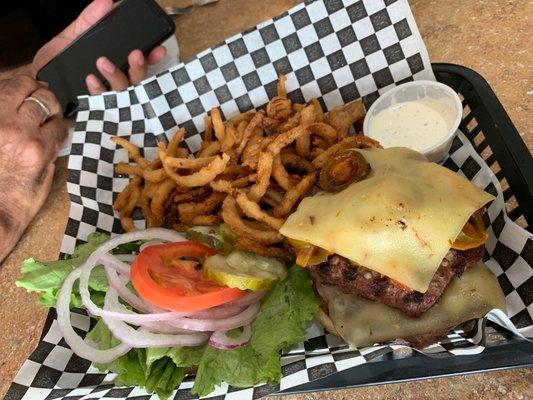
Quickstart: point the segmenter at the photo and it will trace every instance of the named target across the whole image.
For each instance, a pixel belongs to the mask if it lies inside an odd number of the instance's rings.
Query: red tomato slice
[[[215,250],[200,243],[190,241],[149,246],[140,252],[131,267],[131,280],[135,289],[142,298],[152,304],[170,310],[182,312],[192,312],[199,311],[220,305],[243,296],[245,291],[216,284],[204,278],[201,268],[201,264],[207,256],[217,254]]]

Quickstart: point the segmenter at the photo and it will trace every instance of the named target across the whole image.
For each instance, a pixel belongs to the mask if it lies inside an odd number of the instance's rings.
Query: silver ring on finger
[[[42,125],[50,118],[52,114],[48,106],[41,100],[33,96],[30,96],[26,98],[25,97],[24,101],[31,101],[39,105],[44,112],[44,115],[40,125]]]

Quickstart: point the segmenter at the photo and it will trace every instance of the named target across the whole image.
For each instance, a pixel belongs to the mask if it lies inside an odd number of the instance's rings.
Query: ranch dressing
[[[371,124],[369,128],[368,136],[378,140],[384,148],[400,146],[410,148],[417,151],[422,151],[442,141],[449,134],[455,115],[451,115],[448,107],[440,102],[423,99],[424,100],[409,101],[396,104],[384,110],[373,116]]]

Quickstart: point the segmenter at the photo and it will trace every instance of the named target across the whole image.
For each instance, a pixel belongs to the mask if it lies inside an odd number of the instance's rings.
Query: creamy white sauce
[[[450,121],[448,108],[443,104],[435,101],[421,100],[416,100],[397,104],[382,111],[378,114],[372,117],[372,121],[369,127],[369,136],[379,141],[381,145],[385,148],[398,146],[410,148],[417,151],[422,151],[440,142],[448,135],[452,121]]]

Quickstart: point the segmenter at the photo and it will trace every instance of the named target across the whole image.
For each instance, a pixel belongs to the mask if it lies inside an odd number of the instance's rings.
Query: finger
[[[105,57],[101,57],[97,59],[96,65],[98,70],[109,83],[113,91],[114,90],[121,90],[126,89],[129,85],[129,81],[125,74],[118,68],[108,59]]]
[[[97,95],[107,91],[107,89],[97,77],[93,74],[89,74],[86,78],[86,85],[90,94],[93,95]]]
[[[54,94],[49,90],[42,87],[31,93],[29,97],[39,100],[36,101],[26,98],[18,108],[18,113],[25,122],[29,122],[35,126],[40,126],[45,119],[61,116],[62,114],[62,108]],[[40,105],[38,101],[42,103],[44,107]]]
[[[165,47],[163,46],[156,46],[150,53],[147,58],[148,60],[148,64],[153,65],[159,63],[162,59],[166,57],[167,51]]]
[[[2,94],[11,100],[7,103],[13,105],[17,109],[28,96],[42,86],[38,82],[28,75],[19,75],[10,79],[2,81],[1,84]],[[6,104],[2,105],[5,106]]]
[[[137,84],[143,80],[146,76],[147,70],[147,62],[143,54],[140,50],[135,50],[130,53],[128,57],[129,69],[128,73],[130,82],[132,84]]]

